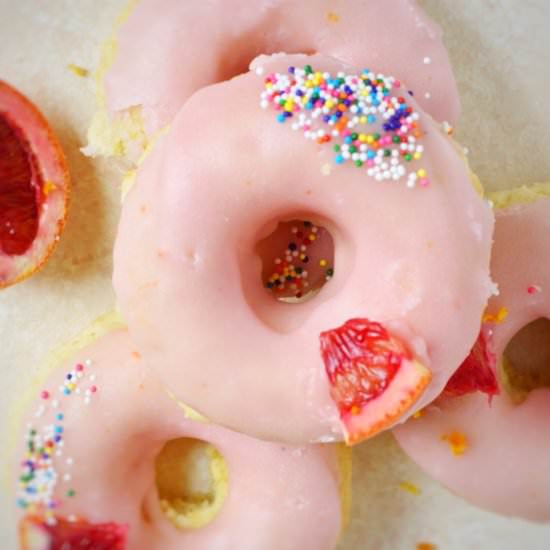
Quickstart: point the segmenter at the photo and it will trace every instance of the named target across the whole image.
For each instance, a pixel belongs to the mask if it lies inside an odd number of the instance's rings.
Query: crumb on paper
[[[329,22],[336,23],[340,21],[340,17],[335,13],[331,11],[330,10],[327,14],[327,19]]]
[[[89,71],[85,68],[77,65],[75,64],[69,64],[67,67],[72,73],[81,78],[85,78],[89,75]]]
[[[417,496],[421,494],[422,492],[420,488],[413,483],[405,480],[399,483],[399,488],[410,493],[411,494]]]
[[[450,432],[441,436],[441,440],[447,442],[449,446],[450,450],[454,456],[461,456],[466,450],[468,446],[466,437],[463,432],[455,431]]]

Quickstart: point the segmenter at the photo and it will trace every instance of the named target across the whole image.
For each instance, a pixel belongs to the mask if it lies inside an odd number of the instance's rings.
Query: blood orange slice
[[[20,522],[20,542],[23,550],[67,550],[71,549],[108,550],[125,550],[127,534],[128,526],[114,523],[91,524],[83,520],[69,521],[63,518],[56,518],[55,523],[49,524],[39,517],[35,516],[27,516]]]
[[[488,394],[489,398],[500,393],[496,376],[496,356],[492,349],[492,344],[489,331],[482,329],[472,349],[467,357],[449,380],[442,394],[448,397],[459,396],[478,391]]]
[[[321,333],[321,352],[330,385],[331,396],[338,406],[347,444],[355,444],[376,434],[394,424],[415,403],[431,380],[431,371],[414,359],[404,343],[390,333],[382,324],[364,319],[351,319],[338,328]]]
[[[42,266],[53,250],[64,225],[69,191],[69,177],[67,165],[62,149],[44,117],[30,101],[7,83],[0,81],[0,288],[13,284],[29,276]]]

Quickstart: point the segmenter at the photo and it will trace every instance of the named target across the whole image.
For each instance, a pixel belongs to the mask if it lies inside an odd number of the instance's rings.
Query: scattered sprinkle
[[[42,514],[47,524],[56,524],[54,512],[63,502],[54,496],[57,482],[61,479],[66,482],[70,482],[72,478],[71,473],[59,471],[60,468],[73,466],[74,461],[70,456],[63,461],[55,460],[63,456],[64,440],[64,429],[65,413],[59,410],[65,399],[72,396],[76,399],[81,386],[87,387],[86,391],[93,395],[97,390],[97,386],[88,384],[93,376],[84,372],[85,368],[83,364],[78,363],[64,377],[63,383],[59,388],[62,400],[52,399],[48,407],[41,403],[35,416],[42,417],[46,412],[50,414],[51,419],[42,422],[40,426],[28,425],[25,437],[25,444],[26,450],[20,464],[19,486],[16,499],[17,506],[25,510],[30,514]],[[39,395],[42,400],[50,400],[51,392],[43,389]],[[72,487],[66,493],[67,498],[75,496],[75,491]],[[93,362],[88,361],[84,364],[88,366]]]
[[[498,324],[502,323],[506,318],[508,314],[508,308],[501,306],[496,314],[485,312],[482,319],[483,323],[489,323],[487,322]]]
[[[424,95],[424,96],[426,99],[430,99],[431,98],[431,94],[430,92],[426,92]]]
[[[539,293],[543,290],[542,289],[539,285],[532,285],[527,288],[527,290],[528,294],[532,295],[538,293]]]
[[[335,13],[331,11],[330,10],[327,14],[327,19],[329,22],[336,23],[340,21],[340,17]]]
[[[84,78],[88,76],[90,72],[86,69],[80,66],[73,64],[69,64],[67,67],[72,73],[79,77]]]
[[[441,435],[441,440],[447,442],[451,451],[454,456],[458,456],[463,455],[467,448],[467,440],[465,435],[461,432],[453,431],[448,434]]]
[[[276,120],[280,123],[290,122],[292,129],[303,132],[305,138],[321,145],[330,145],[333,149],[335,165],[350,163],[359,168],[364,168],[367,175],[380,182],[389,180],[398,181],[405,177],[407,187],[428,186],[429,179],[425,169],[411,167],[422,159],[424,150],[421,140],[423,135],[418,122],[420,117],[407,102],[406,98],[396,93],[401,87],[401,83],[394,78],[365,69],[360,75],[351,75],[340,72],[334,77],[326,72],[317,72],[308,64],[302,69],[290,66],[287,73],[271,73],[266,76],[260,98],[260,106],[265,109],[272,107],[276,112]]]
[[[423,58],[423,63],[427,65],[430,64],[431,64],[431,58],[427,56]]]
[[[413,419],[417,419],[421,418],[424,414],[424,412],[421,408],[420,410],[416,411],[412,416]]]
[[[399,483],[399,488],[412,494],[416,496],[420,495],[422,492],[420,488],[411,482],[407,481],[403,481]]]
[[[434,544],[427,542],[418,542],[416,546],[416,550],[437,550],[437,546]]]
[[[448,122],[447,121],[443,121],[442,126],[443,131],[448,135],[452,135],[454,133],[454,129],[452,125]]]
[[[307,267],[310,261],[308,250],[318,238],[319,228],[310,221],[302,221],[290,228],[289,242],[286,249],[281,257],[276,257],[273,262],[274,266],[272,274],[269,276],[265,285],[268,290],[280,295],[291,289],[295,298],[301,299],[307,291],[309,286],[309,274]],[[321,259],[319,263],[321,267],[326,267],[324,279],[329,280],[334,276],[334,268],[328,265],[328,260]]]

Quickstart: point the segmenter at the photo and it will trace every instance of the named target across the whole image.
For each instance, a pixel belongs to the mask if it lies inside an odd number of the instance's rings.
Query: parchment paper
[[[1,550],[16,549],[15,529],[8,476],[11,423],[10,409],[45,354],[85,328],[95,318],[114,306],[114,297],[110,284],[112,243],[118,216],[121,167],[99,160],[94,162],[80,155],[79,148],[85,144],[85,132],[94,107],[94,80],[75,76],[66,66],[71,63],[93,70],[98,60],[98,44],[109,35],[111,24],[126,0],[0,0],[0,77],[18,87],[40,106],[55,128],[69,157],[73,180],[72,203],[68,225],[59,247],[47,267],[32,279],[0,293],[0,540]],[[550,179],[550,113],[548,91],[550,80],[550,2],[503,0],[421,0],[425,8],[442,25],[456,72],[463,101],[463,118],[455,135],[468,147],[471,164],[488,188],[497,189]],[[398,448],[388,433],[354,450],[354,502],[352,522],[342,541],[340,549],[393,550],[414,550],[420,541],[431,542],[443,550],[544,550],[550,548],[550,527],[500,517],[477,509],[448,493],[420,471]],[[422,490],[418,497],[398,488],[401,481],[410,481]]]

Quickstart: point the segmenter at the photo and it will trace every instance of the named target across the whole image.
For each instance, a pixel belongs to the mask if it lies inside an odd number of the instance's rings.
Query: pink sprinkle
[[[401,84],[399,80],[395,80],[394,83],[393,87],[398,88],[402,85]]]
[[[539,292],[541,291],[541,287],[537,285],[532,285],[527,288],[527,292],[530,294],[534,294]]]
[[[90,390],[93,394],[94,393],[97,391],[97,387],[94,385],[95,386],[91,386]]]
[[[77,367],[75,367],[77,371],[80,371],[84,370],[84,366],[80,363],[75,366]]]
[[[370,167],[374,166],[374,161],[371,159],[366,161],[368,162],[366,163],[368,167]]]
[[[423,186],[427,186],[429,183],[429,179],[427,178],[421,178],[419,181],[420,185]]]
[[[48,391],[47,390],[43,390],[42,392],[41,390],[40,397],[43,399],[48,399],[50,395]]]

